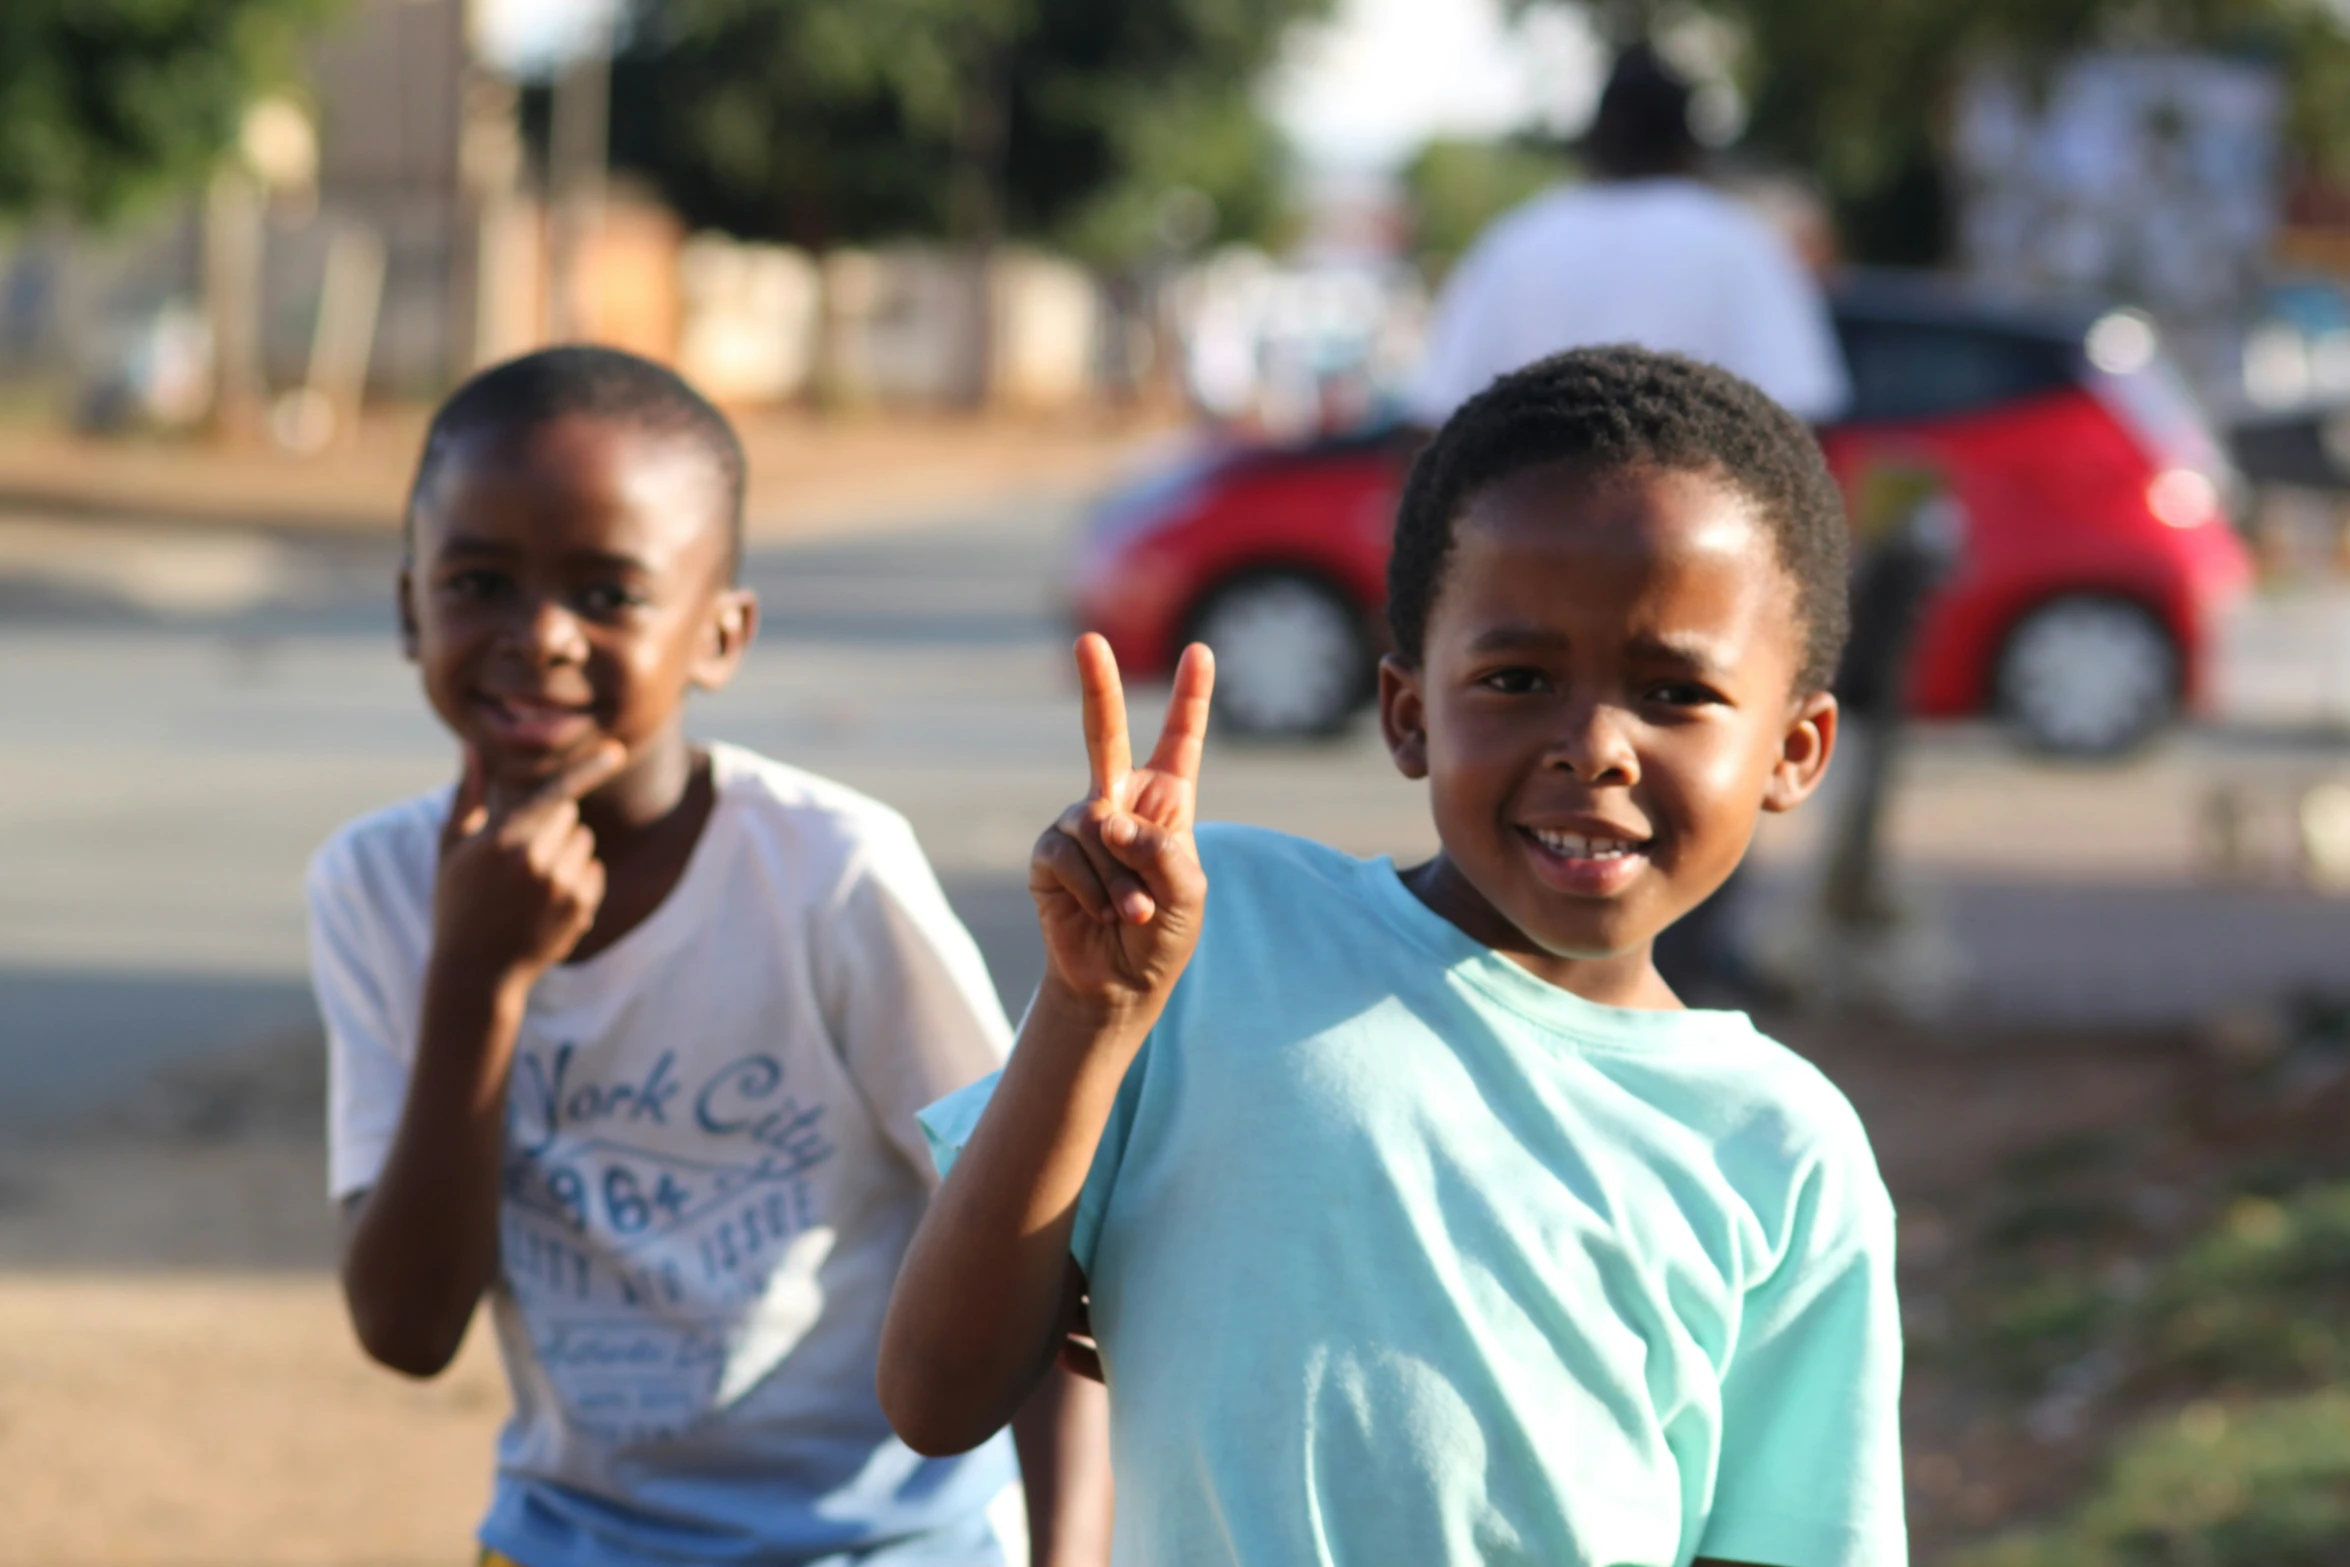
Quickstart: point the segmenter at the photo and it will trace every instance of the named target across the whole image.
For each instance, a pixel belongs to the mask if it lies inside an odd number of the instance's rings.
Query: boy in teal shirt
[[[1735,1014],[1685,1011],[1651,963],[1653,939],[1730,875],[1763,812],[1792,809],[1816,787],[1833,749],[1838,710],[1827,690],[1844,635],[1844,532],[1836,490],[1807,431],[1748,384],[1692,361],[1623,348],[1571,352],[1501,379],[1457,413],[1418,460],[1399,507],[1380,715],[1398,768],[1428,783],[1440,854],[1408,870],[1253,829],[1191,828],[1211,674],[1204,648],[1187,653],[1156,754],[1132,767],[1113,661],[1095,638],[1078,648],[1094,787],[1038,843],[1031,870],[1049,964],[1008,1067],[925,1114],[947,1181],[907,1256],[884,1335],[880,1392],[893,1424],[918,1451],[959,1452],[998,1430],[1051,1362],[1089,1353],[1071,1333],[1089,1325],[1112,1396],[1117,1560],[1128,1563],[1541,1563],[1548,1567],[1897,1567],[1906,1560],[1897,1421],[1900,1351],[1891,1208],[1856,1116],[1825,1078]]]

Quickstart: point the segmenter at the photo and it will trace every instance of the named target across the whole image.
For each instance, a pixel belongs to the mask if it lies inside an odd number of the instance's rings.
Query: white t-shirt
[[[1626,342],[1711,362],[1744,377],[1800,417],[1819,422],[1840,412],[1848,397],[1848,381],[1823,298],[1792,249],[1761,220],[1729,198],[1691,179],[1654,179],[1556,188],[1527,202],[1494,224],[1457,265],[1439,299],[1420,371],[1408,394],[1413,419],[1432,428],[1497,377],[1551,354],[1577,348]]]
[[[495,1323],[514,1393],[484,1543],[534,1567],[653,1561],[789,1561],[974,1523],[1013,1472],[1003,1440],[959,1460],[923,1461],[890,1433],[873,1389],[879,1327],[900,1261],[934,1181],[915,1112],[1002,1064],[1011,1036],[978,950],[951,911],[905,820],[853,791],[730,746],[711,747],[716,803],[679,883],[646,920],[596,957],[550,971],[532,990],[511,1074]],[[330,1192],[339,1201],[376,1181],[397,1127],[415,1054],[446,788],[350,824],[315,856],[309,878],[314,974],[330,1052]]]

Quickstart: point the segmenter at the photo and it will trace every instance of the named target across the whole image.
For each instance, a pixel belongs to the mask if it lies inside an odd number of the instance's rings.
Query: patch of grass
[[[2070,1273],[2052,1272],[2025,1280],[1996,1297],[1972,1351],[2009,1386],[2028,1390],[2056,1368],[2081,1356],[2111,1334],[2117,1313],[2114,1301],[2093,1283]]]
[[[2142,1428],[2123,1441],[2100,1486],[2064,1521],[2049,1528],[2011,1534],[1953,1556],[1947,1567],[2337,1567],[2350,1557],[2350,1388],[2229,1408],[2206,1400]]]
[[[2141,1352],[2155,1367],[2205,1378],[2273,1383],[2350,1382],[2350,1182],[2313,1187],[2283,1200],[2248,1196],[2233,1203],[2221,1223],[2176,1258],[2150,1296]]]

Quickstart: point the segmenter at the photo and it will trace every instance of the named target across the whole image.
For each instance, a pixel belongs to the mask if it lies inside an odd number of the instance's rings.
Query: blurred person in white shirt
[[[1421,367],[1408,393],[1407,410],[1413,424],[1431,429],[1498,376],[1567,349],[1615,342],[1674,352],[1721,366],[1750,381],[1795,414],[1817,424],[1840,413],[1848,394],[1846,373],[1820,289],[1791,244],[1748,208],[1695,178],[1699,147],[1689,125],[1689,86],[1643,44],[1618,56],[1585,147],[1589,182],[1555,187],[1498,218],[1455,267],[1439,298]]]

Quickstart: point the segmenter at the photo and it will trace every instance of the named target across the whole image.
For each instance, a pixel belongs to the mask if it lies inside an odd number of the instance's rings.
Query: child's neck
[[[1594,1004],[1637,1010],[1684,1010],[1684,1005],[1654,967],[1652,942],[1631,951],[1595,957],[1564,956],[1546,950],[1530,939],[1467,879],[1449,857],[1441,852],[1433,859],[1400,874],[1405,886],[1426,906],[1467,935],[1515,963],[1537,978]]]
[[[642,746],[618,775],[580,803],[581,820],[596,836],[600,857],[621,853],[632,840],[647,834],[657,834],[685,801],[697,774],[707,762],[686,740],[680,728],[674,726]]]
[[[598,857],[606,870],[606,891],[593,926],[564,961],[576,964],[598,955],[640,925],[665,901],[683,878],[715,802],[715,785],[708,759],[675,734],[665,743],[645,748],[622,774],[581,804],[581,818],[595,836]]]

